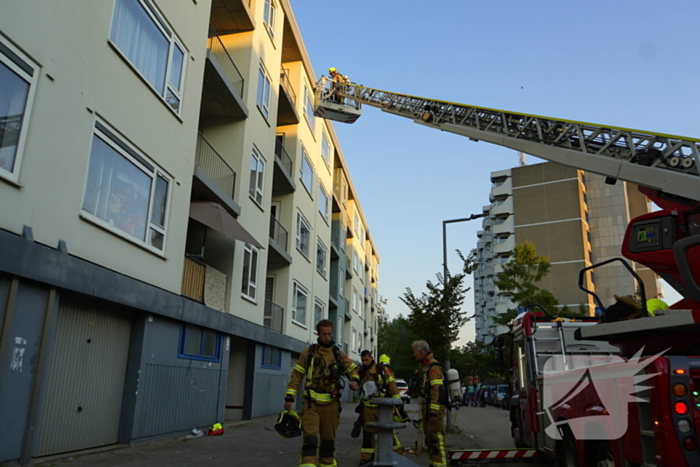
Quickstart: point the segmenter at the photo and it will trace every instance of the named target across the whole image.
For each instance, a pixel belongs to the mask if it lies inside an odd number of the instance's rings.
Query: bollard
[[[371,466],[382,467],[420,467],[406,458],[393,452],[393,441],[392,430],[406,428],[406,423],[393,422],[393,407],[404,404],[400,399],[388,398],[376,398],[369,401],[378,406],[378,422],[367,422],[367,428],[377,428],[377,440],[374,461],[366,465],[367,467]]]

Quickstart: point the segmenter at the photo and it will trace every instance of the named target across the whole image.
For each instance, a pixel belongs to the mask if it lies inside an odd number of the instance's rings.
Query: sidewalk
[[[44,460],[38,466],[64,465],[68,467],[169,467],[173,466],[242,467],[297,467],[302,438],[283,439],[272,429],[277,416],[268,416],[245,422],[235,422],[227,423],[224,436],[204,436],[192,439],[181,437],[132,446],[118,447],[112,450],[80,455],[76,457]],[[356,417],[354,404],[343,404],[340,425],[337,432],[336,456],[339,467],[358,466],[361,438],[354,439],[349,436]],[[448,448],[468,449],[478,447],[468,434],[463,434],[457,427],[456,433],[448,433],[446,439]],[[413,447],[417,438],[417,430],[411,426],[399,431],[399,437],[405,447]],[[422,467],[428,467],[427,452],[418,455],[406,454],[407,458]],[[406,405],[410,418],[417,418],[418,404]],[[456,428],[459,423],[459,415],[466,416],[466,411],[456,411]]]

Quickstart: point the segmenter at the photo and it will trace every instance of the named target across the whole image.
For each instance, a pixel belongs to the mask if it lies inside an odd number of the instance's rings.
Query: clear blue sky
[[[329,67],[336,67],[354,82],[379,89],[473,105],[693,137],[699,137],[700,81],[699,77],[700,39],[697,30],[700,2],[680,0],[665,2],[645,0],[534,1],[402,0],[355,0],[351,2],[311,0],[290,0],[316,74],[326,73]],[[408,286],[418,294],[442,267],[442,221],[480,213],[487,203],[490,186],[489,173],[517,165],[517,154],[511,150],[416,125],[410,121],[365,106],[363,115],[354,125],[334,124],[380,258],[380,294],[388,299],[389,315],[407,314],[407,309],[398,298]],[[467,252],[476,246],[476,231],[482,229],[480,220],[448,226],[448,247]],[[458,343],[473,339],[473,324],[467,325]],[[459,258],[452,252],[447,261],[453,269],[459,266]],[[469,292],[464,308],[473,314],[473,296]]]

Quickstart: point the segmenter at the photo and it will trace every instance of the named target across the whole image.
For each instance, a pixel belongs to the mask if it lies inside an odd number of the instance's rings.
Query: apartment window
[[[346,207],[347,203],[348,195],[348,188],[347,183],[344,177],[345,176],[342,176],[341,181],[341,195],[343,207]]]
[[[359,235],[359,230],[360,222],[359,215],[357,211],[355,211],[354,216],[354,230],[355,234]]]
[[[267,27],[267,29],[271,37],[274,37],[275,22],[276,14],[276,6],[273,0],[265,0],[264,11],[264,21]]]
[[[357,312],[358,306],[358,298],[359,298],[357,289],[353,286],[352,301],[352,310],[356,312]]]
[[[253,148],[251,160],[250,182],[249,193],[251,197],[256,203],[262,207],[264,174],[265,163],[262,157],[259,153],[256,148]]]
[[[351,347],[354,352],[357,349],[358,345],[357,330],[354,328],[352,328],[352,345]]]
[[[298,213],[297,218],[296,246],[296,247],[306,258],[310,258],[310,248],[311,228],[308,222],[301,213]]]
[[[312,195],[313,177],[313,167],[311,163],[308,155],[302,146],[302,160],[300,176],[302,183],[306,189],[309,194]]]
[[[331,151],[329,142],[325,132],[323,132],[322,137],[322,145],[321,143],[322,155],[324,160],[326,164],[330,167],[331,159],[330,160],[331,155]]]
[[[353,250],[353,269],[357,274],[359,271],[359,256],[355,250]]]
[[[184,47],[150,0],[116,0],[110,39],[142,76],[164,99],[175,112],[179,114],[186,55]]]
[[[293,289],[292,319],[296,323],[306,327],[306,313],[308,297],[308,290],[297,282],[294,282]]]
[[[33,99],[35,92],[38,73],[38,67],[18,50],[0,36],[0,175],[13,181],[18,180],[22,157]]]
[[[281,353],[280,349],[272,346],[264,345],[262,351],[262,357],[261,368],[281,370]]]
[[[313,134],[315,130],[315,119],[313,105],[313,100],[311,92],[309,90],[308,86],[305,85],[304,88],[305,116],[305,117],[310,128]]]
[[[110,230],[160,252],[164,249],[170,180],[161,170],[99,122],[97,122],[94,131],[82,211],[85,217]]]
[[[326,277],[326,267],[327,247],[323,243],[320,238],[317,238],[317,244],[316,267],[317,271],[323,276]]]
[[[243,271],[242,276],[242,295],[254,301],[256,300],[257,280],[257,271],[259,254],[259,250],[255,247],[246,243],[244,246]]]
[[[497,244],[501,244],[505,243],[508,238],[508,236],[498,236],[500,237],[496,237],[496,239],[495,239]]]
[[[341,251],[345,252],[346,248],[346,239],[347,241],[346,234],[347,236],[346,228],[343,221],[341,219],[340,224],[340,230],[339,234],[340,238],[340,245]]]
[[[262,63],[261,63],[259,67],[258,89],[256,102],[258,107],[266,119],[269,119],[270,105],[270,93],[271,81]]]
[[[339,295],[344,297],[345,276],[345,271],[342,269],[340,269],[339,274],[339,280],[338,285]]]
[[[314,325],[321,321],[324,317],[325,305],[319,298],[315,298],[314,311]]]
[[[215,331],[191,324],[184,324],[181,329],[179,346],[178,357],[195,360],[201,360],[219,362],[221,361],[221,354],[220,349],[221,335]]]
[[[323,218],[328,222],[328,218],[330,209],[330,199],[323,185],[319,184],[319,211]]]
[[[359,238],[361,246],[365,247],[364,246],[365,240],[365,230],[363,226],[361,225],[360,224],[359,231]]]

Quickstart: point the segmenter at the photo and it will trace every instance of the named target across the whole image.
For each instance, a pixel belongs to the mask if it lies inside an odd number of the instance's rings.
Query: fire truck
[[[700,250],[700,176],[698,169],[700,143],[698,139],[466,105],[390,92],[347,83],[340,84],[325,81],[315,89],[315,115],[345,123],[354,123],[361,115],[363,105],[378,108],[421,125],[506,147],[551,161],[605,176],[608,184],[622,179],[639,185],[642,192],[662,209],[634,218],[627,227],[621,255],[653,270],[684,297],[667,311],[650,316],[642,282],[626,261],[620,258],[587,267],[580,272],[579,287],[593,296],[594,303],[605,313],[606,307],[589,284],[591,271],[612,261],[621,261],[639,282],[639,318],[601,323],[591,319],[554,319],[533,308],[518,315],[512,323],[510,420],[513,439],[519,451],[497,454],[493,452],[451,452],[453,464],[466,464],[470,458],[482,463],[491,458],[498,462],[534,457],[556,459],[566,467],[683,467],[700,466],[698,435],[700,424]]]

